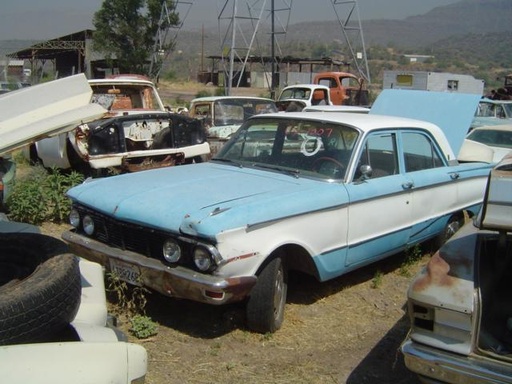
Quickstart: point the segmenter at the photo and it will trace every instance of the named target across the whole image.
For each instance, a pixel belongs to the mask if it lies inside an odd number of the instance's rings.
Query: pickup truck
[[[99,263],[131,284],[141,284],[168,296],[217,305],[238,302],[245,306],[247,324],[250,329],[264,333],[276,331],[283,324],[289,274],[296,270],[311,275],[321,281],[329,280],[401,251],[412,245],[434,238],[441,242],[460,227],[466,215],[474,215],[479,209],[491,163],[459,163],[447,137],[463,139],[479,98],[420,91],[401,91],[402,103],[396,100],[397,93],[389,94],[393,103],[411,110],[444,119],[436,125],[427,121],[384,115],[349,113],[282,113],[260,114],[247,119],[216,156],[208,162],[91,180],[67,191],[72,203],[70,219],[73,229],[61,235],[75,254]],[[462,135],[445,135],[444,131],[462,129]],[[418,96],[420,105],[412,109],[407,106]],[[377,103],[377,109],[388,104],[383,100]]]
[[[306,107],[318,105],[333,105],[330,96],[329,88],[323,85],[309,84],[297,84],[295,85],[288,86],[282,89],[276,102],[277,107],[280,111],[293,112],[301,111]]]
[[[327,86],[329,88],[330,98],[334,105],[369,106],[369,93],[366,88],[364,79],[358,77],[352,73],[344,72],[322,72],[316,74],[313,80],[313,83]]]

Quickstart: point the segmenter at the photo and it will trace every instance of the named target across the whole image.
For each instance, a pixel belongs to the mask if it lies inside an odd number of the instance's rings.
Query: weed
[[[215,342],[210,348],[210,354],[213,356],[218,356],[219,352],[221,348],[221,344],[219,342]]]
[[[379,288],[382,284],[383,277],[383,273],[379,270],[377,270],[372,280],[371,286],[374,290],[375,289]]]
[[[423,255],[421,247],[419,244],[413,246],[405,249],[405,258],[399,269],[399,273],[401,276],[410,277],[411,273],[410,272],[410,268],[417,262],[421,259]]]
[[[65,195],[67,190],[83,181],[83,176],[75,171],[68,174],[64,174],[59,170],[55,168],[47,170],[41,166],[35,166],[27,176],[22,179],[16,181],[7,202],[7,206],[10,218],[13,220],[39,225],[46,221],[58,223],[65,221],[69,214],[71,206],[71,202]]]
[[[201,90],[194,96],[197,98],[201,97],[205,97],[212,96],[210,92],[206,90]]]
[[[130,286],[118,276],[120,275],[110,271],[107,275],[107,292],[110,292],[114,294],[114,305],[116,314],[124,314],[128,317],[132,317],[140,314],[145,315],[145,307],[147,303],[146,294],[150,291],[141,286]]]
[[[131,327],[130,331],[133,335],[139,339],[145,339],[155,335],[158,333],[158,325],[156,322],[152,321],[150,317],[141,315],[134,315],[130,320]]]

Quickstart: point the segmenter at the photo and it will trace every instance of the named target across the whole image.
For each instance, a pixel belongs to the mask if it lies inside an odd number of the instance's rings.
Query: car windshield
[[[483,129],[475,129],[466,137],[470,140],[474,141],[491,146],[503,148],[512,148],[512,127],[510,131],[501,130]]]
[[[225,100],[217,100],[214,105],[215,126],[240,125],[248,118],[256,114],[278,112],[274,102],[270,100],[248,99],[227,99]]]
[[[146,85],[127,85],[107,84],[96,85],[90,84],[93,91],[92,100],[93,103],[97,103],[112,112],[138,109],[159,110],[161,109],[156,97],[154,89],[150,86]]]
[[[302,88],[298,87],[296,88],[284,89],[279,98],[279,100],[295,99],[304,100],[308,100],[310,96],[311,90],[307,88]]]
[[[360,133],[354,128],[335,123],[295,118],[269,118],[252,118],[244,124],[233,137],[212,160],[230,162],[240,166],[270,169],[296,175],[315,177],[326,179],[343,179],[355,145]]]
[[[477,117],[487,117],[508,118],[512,118],[512,103],[492,103],[483,101],[479,103],[477,111],[475,115]]]

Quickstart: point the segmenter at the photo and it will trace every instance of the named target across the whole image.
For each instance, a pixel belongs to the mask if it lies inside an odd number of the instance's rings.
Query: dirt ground
[[[408,330],[408,320],[405,314],[406,291],[411,277],[426,261],[428,256],[404,270],[404,255],[400,254],[328,282],[320,283],[305,275],[291,275],[284,325],[277,333],[264,335],[253,333],[244,328],[244,309],[239,305],[217,307],[168,298],[155,293],[147,294],[146,314],[159,324],[158,335],[146,340],[139,340],[129,335],[130,341],[143,345],[148,350],[149,362],[146,384],[259,383],[299,383],[318,384],[322,383],[351,384],[377,383],[382,384],[418,383],[417,378],[405,368],[399,348]],[[66,227],[47,224],[43,226],[43,232],[58,237]],[[123,322],[118,326],[129,334],[127,323]]]

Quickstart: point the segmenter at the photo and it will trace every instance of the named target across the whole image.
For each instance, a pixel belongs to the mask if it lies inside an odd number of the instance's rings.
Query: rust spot
[[[441,286],[449,286],[453,285],[454,281],[454,277],[447,275],[450,270],[450,266],[440,255],[438,251],[437,253],[432,256],[425,269],[423,276],[415,281],[412,287],[413,291],[420,291],[424,290],[430,286],[434,285]]]
[[[227,263],[229,263],[241,260],[252,257],[257,255],[258,254],[254,252],[252,253],[246,254],[237,256],[228,260]]]

